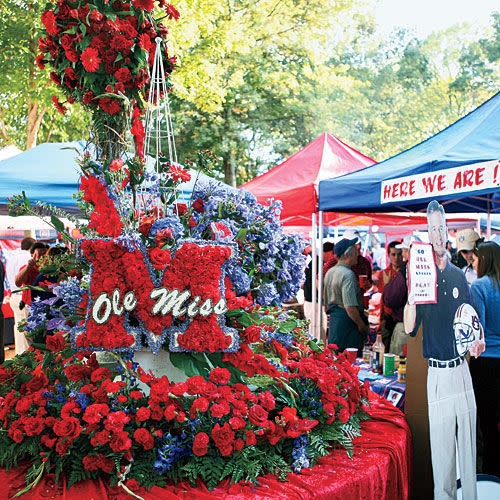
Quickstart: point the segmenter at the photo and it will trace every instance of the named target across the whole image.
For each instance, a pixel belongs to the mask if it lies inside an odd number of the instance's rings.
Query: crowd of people
[[[358,232],[350,230],[345,232],[342,239],[335,244],[326,241],[323,248],[324,260],[323,301],[324,305],[323,336],[330,344],[337,344],[339,351],[356,346],[360,355],[364,345],[370,342],[369,331],[381,333],[386,352],[401,356],[407,341],[404,320],[404,312],[408,299],[408,266],[409,250],[412,243],[420,239],[410,234],[402,240],[390,241],[385,250],[387,266],[378,266],[382,262],[377,252],[360,255],[362,239]],[[500,476],[497,455],[500,443],[498,426],[500,422],[500,246],[493,241],[487,242],[471,229],[457,231],[455,250],[448,241],[444,247],[444,255],[464,280],[471,303],[477,312],[485,334],[486,350],[477,359],[471,358],[470,369],[478,412],[478,420],[481,432],[479,457],[482,471]],[[304,315],[311,320],[312,304],[312,261],[306,271]]]

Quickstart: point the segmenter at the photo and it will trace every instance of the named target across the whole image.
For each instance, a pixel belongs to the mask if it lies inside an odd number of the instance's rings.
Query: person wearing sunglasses
[[[471,358],[470,368],[477,405],[480,426],[483,437],[482,449],[478,448],[478,453],[483,459],[483,473],[500,476],[500,463],[498,459],[498,451],[500,447],[500,434],[498,426],[500,422],[500,246],[493,242],[477,242],[473,249],[473,265],[479,278],[470,286],[474,305],[484,330],[486,347],[485,351],[476,359]]]

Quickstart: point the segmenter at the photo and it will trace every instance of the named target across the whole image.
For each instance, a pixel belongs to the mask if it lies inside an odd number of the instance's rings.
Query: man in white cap
[[[456,243],[457,241],[457,251],[460,253],[467,263],[462,269],[466,277],[468,284],[471,285],[477,278],[477,274],[473,267],[473,250],[476,243],[480,238],[477,232],[472,229],[464,229],[457,232]]]
[[[413,235],[406,235],[401,243],[395,246],[397,247],[394,248],[401,249],[402,251],[402,255],[403,261],[405,264],[408,260],[410,247],[413,242],[420,242],[421,240],[417,236]]]

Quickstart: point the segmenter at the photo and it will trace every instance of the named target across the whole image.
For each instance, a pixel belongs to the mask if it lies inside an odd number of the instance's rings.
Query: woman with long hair
[[[476,399],[479,421],[483,437],[483,449],[478,451],[478,455],[483,457],[483,472],[489,474],[500,476],[500,462],[497,457],[500,447],[500,433],[498,427],[500,423],[500,246],[493,242],[478,243],[473,250],[473,265],[479,278],[471,284],[471,290],[473,301],[485,334],[486,350],[476,359],[471,358],[470,368]]]

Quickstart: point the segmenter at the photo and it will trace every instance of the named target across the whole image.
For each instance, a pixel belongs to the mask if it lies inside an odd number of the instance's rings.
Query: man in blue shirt
[[[423,353],[429,364],[427,380],[427,392],[431,453],[434,483],[434,499],[451,500],[456,498],[456,454],[458,450],[463,498],[476,500],[476,406],[470,373],[462,347],[464,340],[460,331],[454,332],[453,323],[457,311],[461,305],[471,303],[470,293],[464,274],[455,266],[449,262],[446,251],[446,245],[448,238],[444,208],[433,200],[429,205],[427,211],[429,239],[433,247],[437,274],[437,304],[415,304],[410,293],[404,313],[404,322],[406,333],[415,336],[421,324],[423,328]]]

